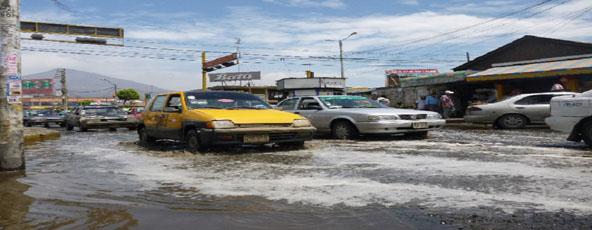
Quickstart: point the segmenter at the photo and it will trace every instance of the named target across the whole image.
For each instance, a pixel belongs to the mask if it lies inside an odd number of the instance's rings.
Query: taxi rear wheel
[[[66,123],[66,130],[73,130],[74,127],[70,124],[68,123]]]
[[[346,139],[351,139],[357,136],[357,131],[355,127],[349,122],[345,121],[337,121],[332,127],[332,133],[334,138],[343,140]]]
[[[140,143],[144,145],[147,145],[152,144],[156,142],[156,138],[153,137],[147,134],[146,130],[143,126],[139,131],[139,135]]]
[[[186,137],[185,139],[188,151],[195,154],[196,153],[198,153],[202,148],[200,144],[199,138],[196,131],[192,129],[187,132]]]

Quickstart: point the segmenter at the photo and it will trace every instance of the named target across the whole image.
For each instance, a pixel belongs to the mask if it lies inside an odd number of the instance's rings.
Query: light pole
[[[341,78],[345,78],[344,70],[343,57],[343,41],[357,34],[357,32],[354,32],[352,33],[346,37],[342,39],[338,40],[340,52],[340,56],[341,74]],[[328,41],[336,41],[334,40],[325,40]]]
[[[115,92],[114,96],[116,97],[117,93],[117,85],[114,83],[105,78],[102,78],[100,79],[106,81],[114,86],[114,94]]]

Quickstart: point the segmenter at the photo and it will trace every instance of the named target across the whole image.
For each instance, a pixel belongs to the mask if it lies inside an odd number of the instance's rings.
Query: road
[[[30,228],[35,229],[57,228],[154,229],[172,228],[181,229],[211,228],[284,229],[401,229],[592,229],[592,153],[584,144],[566,142],[564,134],[553,133],[546,129],[536,129],[513,131],[485,129],[445,129],[433,132],[424,140],[412,140],[401,137],[373,137],[350,141],[319,139],[309,142],[301,149],[275,147],[218,149],[195,155],[185,152],[181,143],[165,142],[158,146],[147,148],[138,146],[136,133],[122,129],[116,132],[100,131],[88,132],[64,131],[62,138],[26,147],[27,171],[19,174],[0,174],[0,205],[14,209],[0,209],[0,225],[10,229]]]

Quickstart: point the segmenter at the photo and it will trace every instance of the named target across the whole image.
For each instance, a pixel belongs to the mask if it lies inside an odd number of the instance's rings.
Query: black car
[[[81,106],[70,112],[66,117],[66,126],[67,130],[71,130],[75,127],[79,127],[80,131],[86,131],[89,129],[94,129],[107,128],[112,131],[114,131],[118,128],[127,128],[131,130],[135,129],[138,119],[132,115],[128,115],[125,111],[113,106]]]
[[[26,110],[24,113],[23,126],[30,127],[36,125],[43,125],[46,127],[50,127],[50,124],[54,124],[59,125],[64,128],[65,124],[65,119],[64,115],[56,111],[50,110]]]

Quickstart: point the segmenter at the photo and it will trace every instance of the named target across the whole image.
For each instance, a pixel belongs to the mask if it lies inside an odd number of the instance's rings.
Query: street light
[[[356,32],[354,32],[352,33],[346,37],[342,39],[338,40],[339,44],[340,54],[341,74],[341,78],[345,78],[344,72],[343,55],[343,48],[342,42],[347,39],[358,33]],[[328,41],[336,41],[334,40],[325,40]]]
[[[106,81],[114,86],[114,90],[115,94],[114,93],[115,97],[117,93],[117,85],[114,83],[105,78],[101,78],[100,80],[102,80]]]

